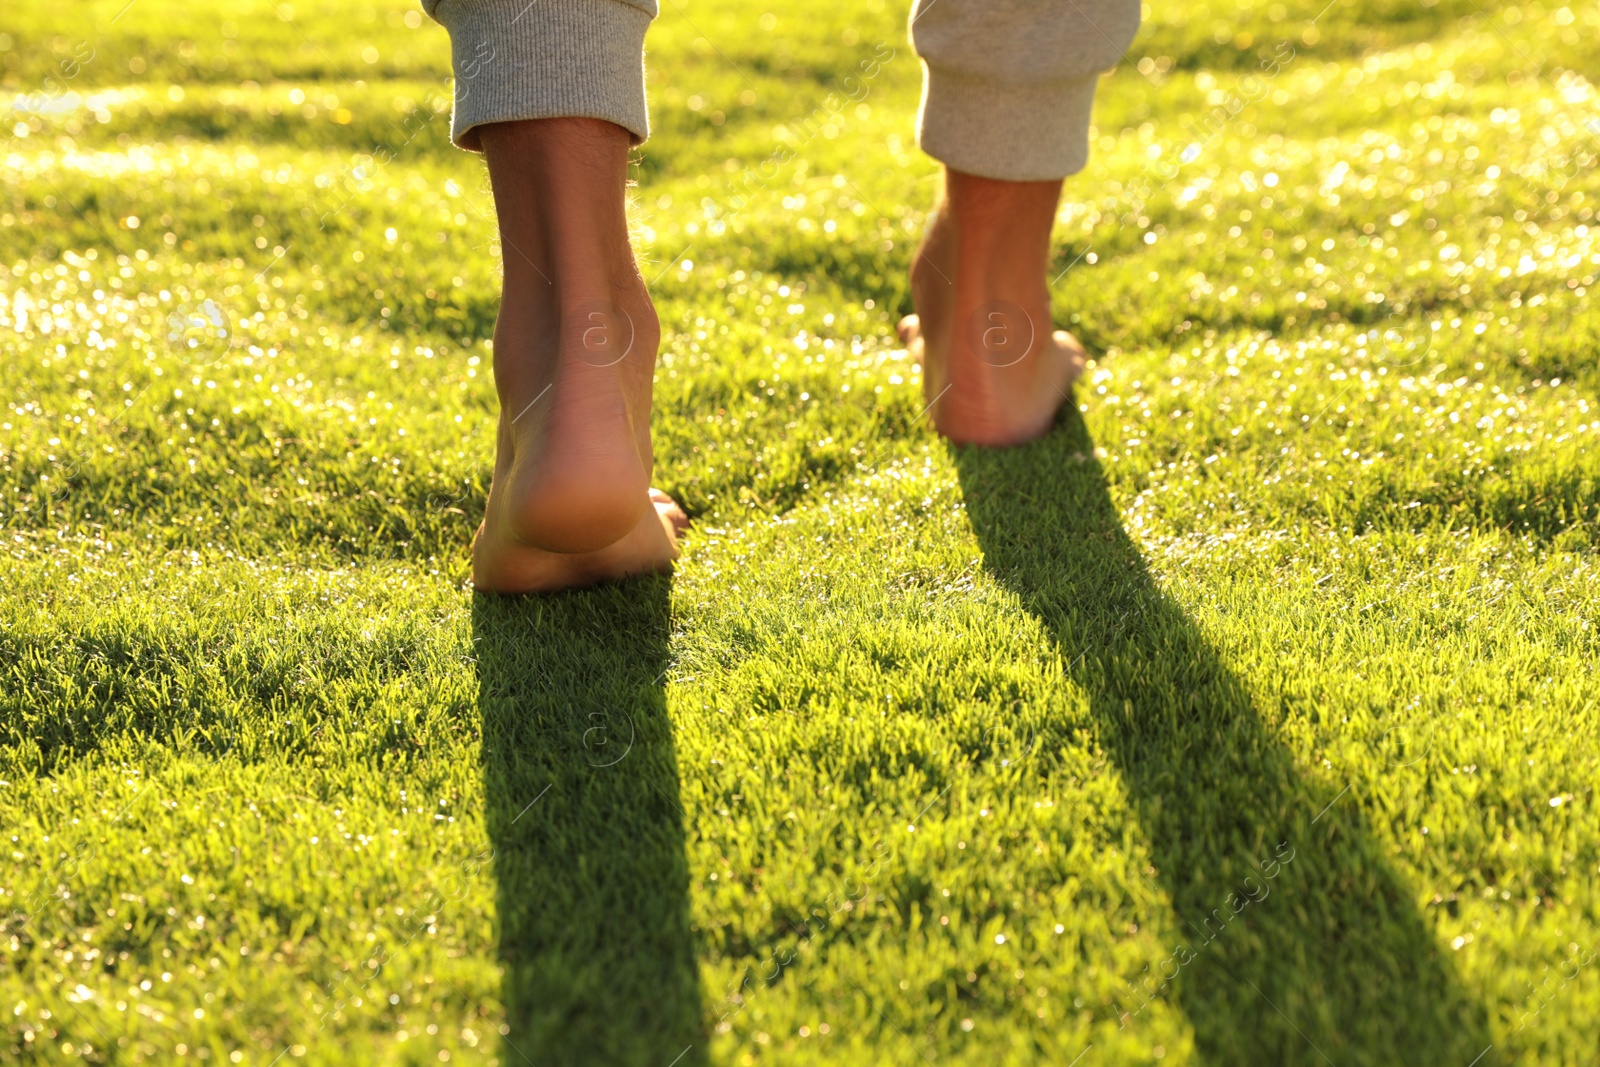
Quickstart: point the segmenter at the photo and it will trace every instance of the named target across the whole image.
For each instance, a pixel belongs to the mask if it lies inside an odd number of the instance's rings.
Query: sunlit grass
[[[1596,374],[1600,112],[1592,83],[1594,9],[1440,3],[1154,7],[1126,62],[1101,87],[1091,168],[1069,182],[1055,236],[1054,311],[1096,357],[1053,436],[1003,457],[948,448],[927,427],[919,372],[893,339],[909,262],[938,186],[911,133],[919,73],[896,5],[765,13],[709,0],[668,4],[648,40],[655,136],[637,152],[632,228],[664,325],[656,391],[657,478],[696,518],[676,577],[511,606],[475,601],[463,582],[490,469],[495,407],[489,369],[499,256],[481,161],[449,148],[445,35],[406,6],[115,3],[74,14],[27,3],[0,24],[0,386],[0,821],[11,847],[0,873],[0,1060],[252,1063],[925,1063],[1592,1064],[1600,1009],[1596,707]],[[1260,889],[1213,937],[1217,908]]]

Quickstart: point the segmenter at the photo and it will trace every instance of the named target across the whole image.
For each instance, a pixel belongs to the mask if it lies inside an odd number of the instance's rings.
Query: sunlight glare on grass
[[[1600,1060],[1598,565],[1599,137],[1595,6],[1458,0],[1147,4],[1143,30],[1098,92],[1088,169],[1068,180],[1052,242],[1052,311],[1090,349],[1090,365],[1048,437],[1003,453],[949,446],[929,426],[921,372],[894,334],[940,177],[913,134],[921,74],[898,3],[758,9],[721,0],[671,0],[647,38],[653,133],[630,166],[630,230],[663,327],[653,411],[657,480],[694,518],[675,575],[534,600],[473,597],[467,567],[491,472],[498,409],[491,374],[501,255],[483,162],[450,146],[446,33],[407,3],[8,3],[0,19],[0,523],[0,1061],[23,1063],[947,1064],[1590,1065]]]

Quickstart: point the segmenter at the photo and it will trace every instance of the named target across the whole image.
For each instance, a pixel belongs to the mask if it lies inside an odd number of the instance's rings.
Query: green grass
[[[0,18],[0,84],[12,109],[0,155],[0,833],[0,1062],[670,1064],[1593,1064],[1600,1055],[1600,739],[1595,622],[1600,616],[1600,316],[1587,299],[1600,271],[1594,5],[1354,2],[1159,6],[1098,100],[1091,167],[1069,183],[1056,234],[1055,313],[1098,357],[1051,436],[1005,454],[950,448],[926,426],[918,374],[892,340],[909,259],[938,186],[911,133],[919,75],[898,4],[760,13],[722,0],[673,0],[648,38],[655,136],[638,154],[634,228],[665,328],[656,392],[658,477],[696,519],[675,577],[516,603],[471,595],[466,546],[484,502],[495,408],[487,369],[499,265],[482,162],[448,146],[446,38],[404,5],[48,4],[28,0]]]

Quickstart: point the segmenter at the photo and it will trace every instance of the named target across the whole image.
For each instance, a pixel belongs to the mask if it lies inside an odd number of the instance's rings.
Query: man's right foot
[[[937,430],[952,441],[992,446],[1016,445],[1047,433],[1087,360],[1082,346],[1068,332],[1052,330],[1049,294],[1043,278],[1060,182],[1006,183],[948,171],[946,194],[910,272],[915,313],[900,320],[899,338],[921,363],[929,414]]]
[[[949,336],[935,340],[923,333],[917,313],[901,318],[896,331],[910,353],[924,367],[924,384],[931,420],[940,433],[953,442],[999,447],[1024,443],[1046,434],[1053,425],[1057,411],[1070,397],[1070,388],[1086,366],[1086,353],[1074,335],[1057,329],[1042,345],[1035,345],[1032,369],[1024,366],[1015,372],[1000,368],[968,367],[967,378],[988,380],[971,383],[965,393],[955,396],[950,369],[951,347]]]

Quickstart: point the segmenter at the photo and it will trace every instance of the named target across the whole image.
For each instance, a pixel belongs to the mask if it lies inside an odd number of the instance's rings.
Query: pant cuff
[[[1037,181],[1063,178],[1082,169],[1087,163],[1090,116],[1098,74],[1040,84],[1007,84],[924,65],[924,91],[918,118],[918,141],[924,151],[953,169],[983,177],[1014,181]]]
[[[450,32],[455,83],[452,141],[464,150],[481,151],[477,127],[489,123],[543,118],[584,117],[610,121],[627,129],[636,145],[646,139],[649,131],[643,68],[643,40],[651,18],[647,12],[620,0],[441,0],[432,14]]]

